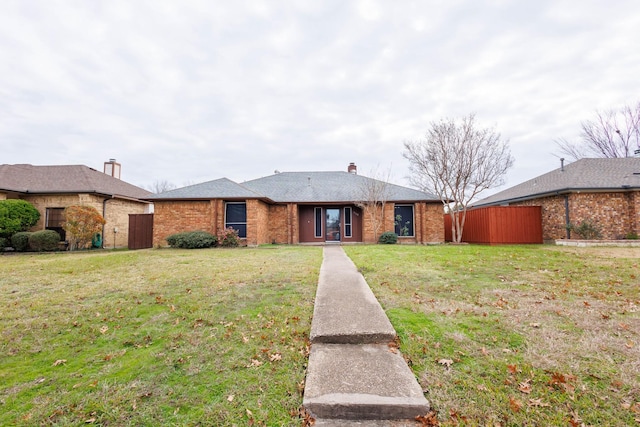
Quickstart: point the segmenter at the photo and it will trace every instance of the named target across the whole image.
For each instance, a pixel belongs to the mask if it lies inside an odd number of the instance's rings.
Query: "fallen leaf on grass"
[[[258,367],[262,365],[264,363],[256,359],[252,359],[250,364],[245,367],[249,368],[254,367]]]
[[[109,329],[107,325],[103,325],[100,329],[101,330],[99,330],[101,334],[105,334],[108,330]]]
[[[439,426],[439,422],[437,416],[437,412],[436,412],[432,410],[423,416],[418,416],[414,419],[422,425],[420,426],[427,427],[437,427]]]
[[[271,355],[270,356],[269,358],[271,362],[273,362],[282,360],[282,355],[279,353],[275,353]]]
[[[57,366],[65,364],[68,361],[65,359],[60,359],[56,360],[53,364],[53,366]]]
[[[453,360],[449,359],[442,359],[438,360],[438,363],[444,366],[448,369],[454,363]]]
[[[519,386],[519,391],[525,394],[530,394],[532,390],[532,388],[530,382],[531,380],[529,379],[525,381],[520,383]]]
[[[233,402],[235,396],[234,395],[230,395],[227,397],[227,401],[229,402]]]
[[[510,397],[509,400],[509,405],[512,411],[514,412],[518,412],[521,410],[522,406],[522,402],[519,400],[512,397]]]
[[[550,404],[543,402],[542,398],[538,398],[540,399],[529,399],[528,404],[529,407],[550,407]]]

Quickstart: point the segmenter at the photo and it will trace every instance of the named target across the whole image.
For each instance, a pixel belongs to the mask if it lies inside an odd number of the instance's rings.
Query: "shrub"
[[[638,240],[639,238],[638,234],[635,232],[629,232],[625,237],[625,239],[630,240]]]
[[[30,232],[16,232],[11,238],[11,243],[13,247],[16,251],[24,252],[29,250],[29,238],[32,233]]]
[[[42,231],[33,232],[29,237],[28,242],[31,249],[35,251],[54,251],[58,249],[58,243],[60,242],[61,238],[59,233],[53,230],[40,230]]]
[[[221,247],[238,247],[240,242],[239,238],[238,233],[235,229],[229,227],[219,231],[218,234],[218,242]]]
[[[597,240],[602,238],[602,234],[600,228],[595,224],[587,220],[583,221],[577,226],[573,224],[568,224],[567,229],[579,235],[582,239],[587,240]]]
[[[9,246],[9,239],[2,237],[0,237],[0,251],[5,250],[3,249]]]
[[[398,237],[396,233],[392,232],[385,232],[379,237],[378,242],[382,244],[396,244],[398,240]]]
[[[188,232],[182,232],[171,235],[166,238],[167,241],[171,247],[188,249],[207,248],[215,246],[217,242],[216,236],[204,231],[192,231]]]
[[[102,231],[102,227],[106,222],[100,213],[94,207],[88,206],[74,205],[76,206],[69,206],[64,210],[65,221],[63,225],[64,230],[68,233],[67,239],[69,240],[71,250],[84,248],[90,243],[95,234]]]
[[[37,223],[41,215],[34,206],[24,200],[12,199],[0,201],[0,237],[10,238],[15,233],[25,231]]]

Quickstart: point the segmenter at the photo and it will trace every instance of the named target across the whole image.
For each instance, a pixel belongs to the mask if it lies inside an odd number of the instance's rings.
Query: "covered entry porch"
[[[362,242],[362,213],[361,209],[354,205],[335,205],[300,205],[298,214],[299,222],[299,239],[300,243],[321,243],[332,242],[339,243]]]

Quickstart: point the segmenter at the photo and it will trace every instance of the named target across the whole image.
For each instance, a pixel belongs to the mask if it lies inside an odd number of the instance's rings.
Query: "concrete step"
[[[394,340],[396,333],[388,318],[363,277],[341,247],[325,247],[316,296],[310,338],[312,343],[384,343]]]
[[[412,420],[417,416],[426,414],[429,410],[429,404],[414,376],[399,353],[385,344],[316,344],[312,345],[309,360],[303,405],[316,419],[325,420]]]

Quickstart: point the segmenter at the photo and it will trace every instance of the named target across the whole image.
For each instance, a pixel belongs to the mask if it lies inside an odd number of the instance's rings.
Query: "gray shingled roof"
[[[2,164],[0,168],[0,190],[22,193],[93,193],[137,199],[144,199],[153,193],[83,165],[67,165],[39,166],[27,164],[18,164],[14,165]]]
[[[163,192],[148,198],[150,200],[181,199],[212,199],[216,198],[235,199],[248,199],[257,198],[261,199],[265,197],[249,189],[226,178],[219,179],[210,181]]]
[[[640,189],[640,158],[603,158],[589,159],[585,158],[564,166],[564,170],[559,168],[483,199],[474,204],[475,207],[499,204],[524,200],[558,194],[563,194],[578,191],[619,191],[631,189]]]
[[[214,198],[237,199],[257,198],[269,200],[278,203],[328,203],[353,202],[362,199],[361,190],[363,181],[373,179],[345,172],[283,172],[239,184],[224,178],[169,191],[150,197],[149,200],[184,199],[209,199]],[[389,183],[389,201],[439,201],[435,195]]]
[[[337,202],[353,202],[361,199],[363,182],[372,179],[367,177],[346,172],[336,171],[338,172],[285,172],[250,181],[244,182],[243,185],[268,197],[272,200],[278,202],[316,203]],[[413,201],[438,200],[436,196],[413,189],[392,184],[388,184],[389,195],[387,200],[394,201]]]

